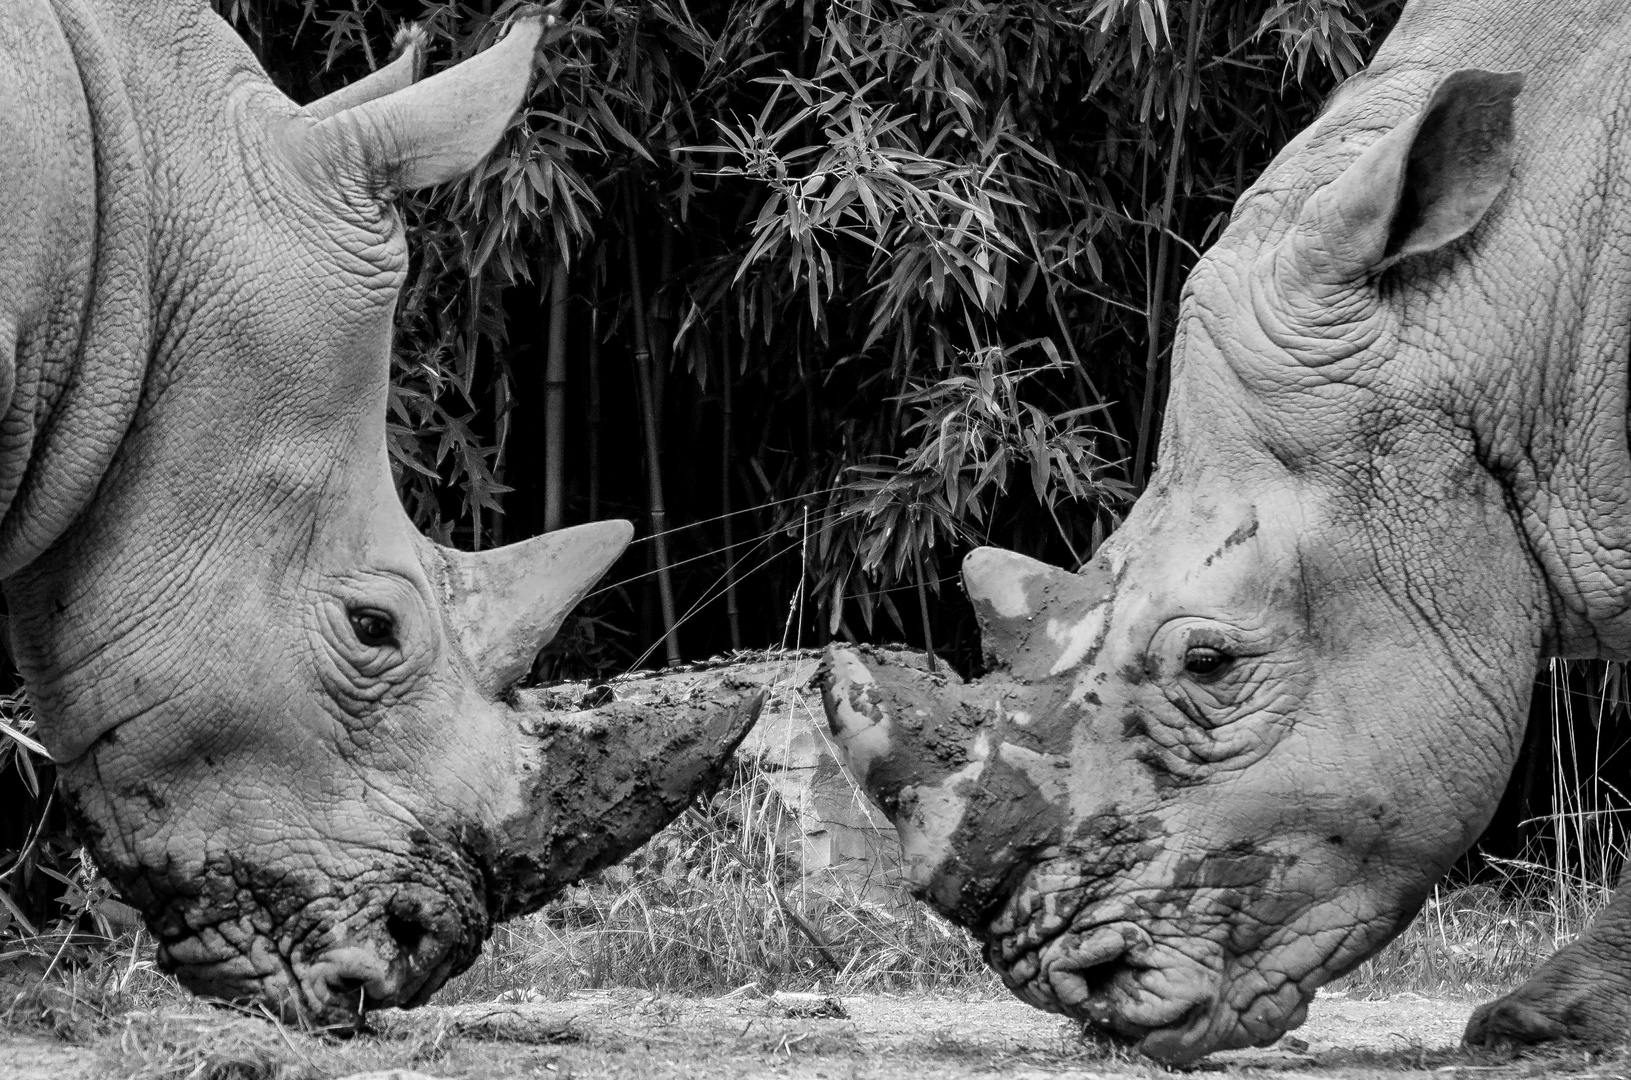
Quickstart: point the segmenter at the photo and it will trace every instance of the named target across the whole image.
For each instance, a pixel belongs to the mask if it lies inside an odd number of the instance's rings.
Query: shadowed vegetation
[[[588,609],[601,621],[551,658],[550,669],[626,666],[779,641],[792,602],[795,637],[930,638],[966,667],[978,654],[965,602],[941,586],[970,546],[989,541],[1072,565],[1091,554],[1143,482],[1156,438],[1178,289],[1197,252],[1218,234],[1238,193],[1368,52],[1398,12],[1398,2],[1215,3],[1127,0],[919,5],[893,0],[583,3],[550,34],[527,110],[485,170],[406,206],[415,256],[399,319],[390,444],[407,505],[430,532],[475,547],[615,514],[639,521],[639,540]],[[382,63],[395,28],[413,18],[428,28],[434,68],[477,51],[523,6],[364,0],[218,0],[278,82],[302,101]]]

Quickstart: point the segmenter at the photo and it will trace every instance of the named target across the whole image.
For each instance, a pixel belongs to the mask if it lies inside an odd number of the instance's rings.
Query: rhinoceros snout
[[[343,941],[311,956],[271,956],[259,943],[246,954],[223,959],[207,954],[208,943],[195,941],[165,947],[160,955],[182,984],[196,993],[229,1001],[260,1001],[269,1005],[285,1022],[343,1032],[359,1027],[366,1012],[388,1007],[410,1008],[423,1003],[448,980],[469,965],[481,946],[463,934],[433,933],[412,922],[390,917],[382,925],[366,927],[362,932],[345,935]]]
[[[320,1026],[355,1027],[367,1011],[394,1006],[407,1008],[421,1004],[458,971],[466,967],[480,944],[469,942],[462,927],[437,926],[413,915],[389,914],[380,925],[370,926],[360,942],[339,945],[316,957],[299,976],[301,994],[284,1008],[300,1018]]]
[[[268,867],[263,860],[219,857],[199,868],[179,867],[180,881],[139,870],[125,879],[126,894],[143,903],[158,944],[158,964],[192,992],[229,1001],[261,1003],[289,1023],[339,1030],[356,1029],[364,1013],[380,1008],[417,1006],[476,959],[491,923],[481,871],[460,848],[425,838],[411,850],[372,853],[293,876]]]
[[[1161,962],[1153,955],[1150,935],[1136,924],[1123,922],[1063,933],[1049,940],[1035,956],[1003,972],[1020,996],[1043,1008],[1082,1019],[1098,1034],[1120,1041],[1139,1044],[1145,1052],[1164,1059],[1179,1061],[1193,1057],[1193,1031],[1204,1024],[1215,1003],[1216,987],[1211,979],[1195,977],[1196,972]]]

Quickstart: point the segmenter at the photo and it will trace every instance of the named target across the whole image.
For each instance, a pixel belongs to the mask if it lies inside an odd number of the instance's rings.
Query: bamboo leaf
[[[594,107],[596,115],[607,132],[617,141],[649,163],[656,164],[655,160],[640,141],[621,124],[612,112],[603,95],[598,90],[590,89],[589,95]]]
[[[7,718],[0,716],[0,736],[5,736],[31,753],[47,761],[54,760],[44,746],[33,738],[17,728],[11,725]]]

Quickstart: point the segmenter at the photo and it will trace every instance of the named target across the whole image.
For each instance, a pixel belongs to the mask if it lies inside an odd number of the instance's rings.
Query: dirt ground
[[[43,1034],[0,1030],[0,1076],[10,1080],[121,1080],[132,1077],[367,1077],[371,1080],[578,1078],[779,1078],[913,1080],[993,1076],[1029,1080],[1171,1075],[1168,1069],[1082,1040],[1071,1023],[1011,1000],[912,995],[822,999],[811,995],[765,998],[748,993],[709,999],[620,990],[580,992],[564,1000],[432,1008],[381,1016],[378,1033],[339,1043],[289,1033],[266,1022],[203,1009],[127,1015],[81,1046]],[[1418,1076],[1500,1078],[1532,1076],[1610,1077],[1631,1075],[1631,1059],[1574,1054],[1519,1058],[1454,1049],[1471,1005],[1406,996],[1383,1002],[1327,997],[1316,1003],[1305,1027],[1272,1049],[1221,1053],[1185,1071],[1201,1075],[1341,1078]]]

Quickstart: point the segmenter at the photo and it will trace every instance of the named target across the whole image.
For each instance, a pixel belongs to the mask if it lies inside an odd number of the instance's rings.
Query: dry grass
[[[1435,888],[1417,919],[1393,942],[1345,978],[1334,983],[1331,989],[1361,996],[1387,997],[1402,993],[1459,999],[1485,999],[1508,992],[1560,946],[1573,939],[1607,900],[1608,889],[1586,885],[1570,893],[1551,895],[1534,886],[1510,889],[1475,885],[1454,889]]]
[[[849,995],[889,987],[937,993],[960,990],[978,1002],[999,991],[968,940],[914,904],[828,896],[820,879],[783,893],[781,900],[765,885],[776,862],[760,857],[745,868],[719,849],[738,840],[716,811],[705,820],[692,818],[668,830],[633,867],[579,887],[537,917],[502,928],[478,966],[439,994],[437,1004],[578,999],[570,991],[593,986],[645,986],[657,1018],[670,992],[686,996],[757,984],[736,999],[756,998],[769,989],[814,987]],[[95,1048],[95,1075],[122,1080],[326,1080],[376,1069],[415,1068],[437,1075],[480,1075],[484,1055],[521,1053],[487,1048],[481,1037],[460,1029],[444,1010],[382,1020],[383,1036],[342,1042],[193,1000],[153,968],[145,935],[97,949],[71,943],[45,983],[38,979],[62,943],[35,942],[35,981],[6,1014],[7,1025]],[[1341,987],[1356,996],[1389,996],[1408,991],[1435,997],[1487,996],[1505,989],[1581,924],[1584,905],[1546,906],[1484,886],[1436,894],[1412,928]],[[1082,1047],[1096,1066],[1143,1076],[1149,1066]],[[838,972],[790,917],[799,912],[840,966]]]

